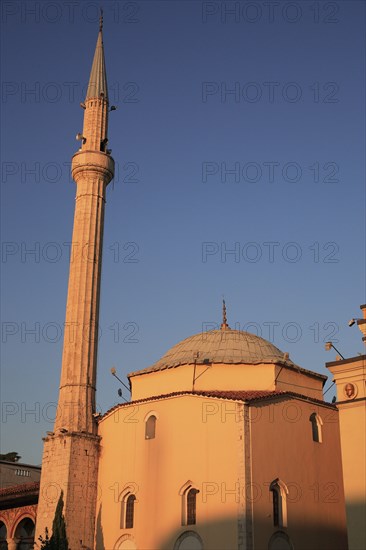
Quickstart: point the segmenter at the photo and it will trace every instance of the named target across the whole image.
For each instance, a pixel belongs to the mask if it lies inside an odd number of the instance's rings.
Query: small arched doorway
[[[14,539],[17,543],[16,550],[33,550],[34,546],[35,525],[32,519],[28,517],[24,517],[18,524],[15,530],[14,535]]]
[[[7,529],[5,523],[2,521],[0,521],[0,550],[8,550],[7,537]]]
[[[128,535],[123,535],[117,542],[115,546],[115,550],[137,550],[137,547],[132,537]]]
[[[283,531],[276,531],[271,537],[269,541],[268,548],[268,550],[294,550],[294,548],[290,539],[288,535]]]
[[[201,537],[194,531],[184,531],[178,538],[174,546],[174,550],[203,550],[203,545]]]

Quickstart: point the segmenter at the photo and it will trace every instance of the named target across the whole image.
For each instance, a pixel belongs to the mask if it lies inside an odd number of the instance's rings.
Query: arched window
[[[273,525],[276,527],[287,527],[287,505],[286,498],[288,494],[288,490],[285,484],[278,478],[272,482],[270,486],[270,490],[272,493],[273,515]]]
[[[195,525],[197,517],[197,495],[200,491],[194,487],[192,482],[188,481],[180,490],[179,493],[182,499],[182,504],[181,525]]]
[[[155,415],[150,415],[147,419],[145,423],[145,439],[153,439],[155,438],[156,426],[156,421],[157,419]]]
[[[195,488],[192,488],[188,491],[187,496],[187,525],[195,525],[196,523],[196,496],[198,492]]]
[[[125,525],[125,529],[133,528],[134,524],[134,507],[136,498],[135,495],[130,494],[127,498],[126,501]]]
[[[131,490],[130,486],[124,493],[121,498],[121,514],[120,529],[131,529],[134,527],[135,517],[135,510],[136,496]]]
[[[311,423],[312,429],[312,437],[314,442],[318,442],[321,443],[322,441],[322,427],[323,423],[321,417],[315,412],[311,414],[309,419]]]

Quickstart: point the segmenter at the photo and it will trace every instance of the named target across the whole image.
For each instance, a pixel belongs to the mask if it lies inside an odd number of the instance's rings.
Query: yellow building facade
[[[113,408],[100,419],[98,432],[101,437],[101,452],[98,477],[99,497],[97,504],[96,548],[121,549],[293,549],[346,549],[347,545],[338,414],[336,407],[320,399],[325,377],[300,368],[270,343],[248,333],[230,330],[227,324],[223,329],[193,336],[174,347],[156,365],[130,375],[131,401]]]

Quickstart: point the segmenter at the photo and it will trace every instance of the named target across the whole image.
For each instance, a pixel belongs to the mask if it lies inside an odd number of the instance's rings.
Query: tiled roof
[[[0,489],[0,498],[3,497],[7,496],[22,495],[34,492],[39,492],[40,482],[33,482],[31,483],[22,484],[18,485],[15,485],[8,487]]]
[[[272,363],[276,363],[280,362],[288,366],[292,367],[296,366],[285,354],[271,343],[264,339],[248,332],[228,329],[230,330],[215,330],[207,332],[202,332],[185,339],[174,346],[158,361],[151,366],[142,370],[130,373],[129,377],[176,367],[180,365],[193,363],[202,364],[207,362],[212,363],[237,364],[244,363],[249,364]]]
[[[277,396],[287,393],[284,391],[278,390],[274,391],[256,390],[247,391],[245,390],[240,391],[234,390],[230,391],[220,390],[214,390],[210,391],[204,390],[200,391],[199,390],[191,393],[198,395],[210,397],[215,397],[223,399],[237,400],[246,401],[252,401],[258,399],[262,399],[275,396]]]
[[[314,398],[301,394],[289,391],[282,391],[278,390],[274,391],[257,390],[245,391],[223,391],[214,390],[210,391],[180,391],[148,397],[116,405],[104,413],[100,420],[104,418],[117,409],[125,407],[129,405],[133,405],[146,402],[163,400],[169,398],[183,396],[196,396],[249,402],[274,399],[284,397],[301,399],[333,408],[337,408],[334,404],[328,403],[322,400]]]

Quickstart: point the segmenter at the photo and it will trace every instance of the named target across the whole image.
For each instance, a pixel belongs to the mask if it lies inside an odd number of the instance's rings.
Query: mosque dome
[[[220,329],[198,333],[183,340],[175,345],[166,352],[163,357],[151,366],[132,374],[142,374],[176,367],[186,364],[192,364],[195,360],[197,364],[212,363],[235,364],[285,363],[289,366],[295,366],[285,353],[266,340],[256,335],[244,331],[232,330],[226,325]]]

